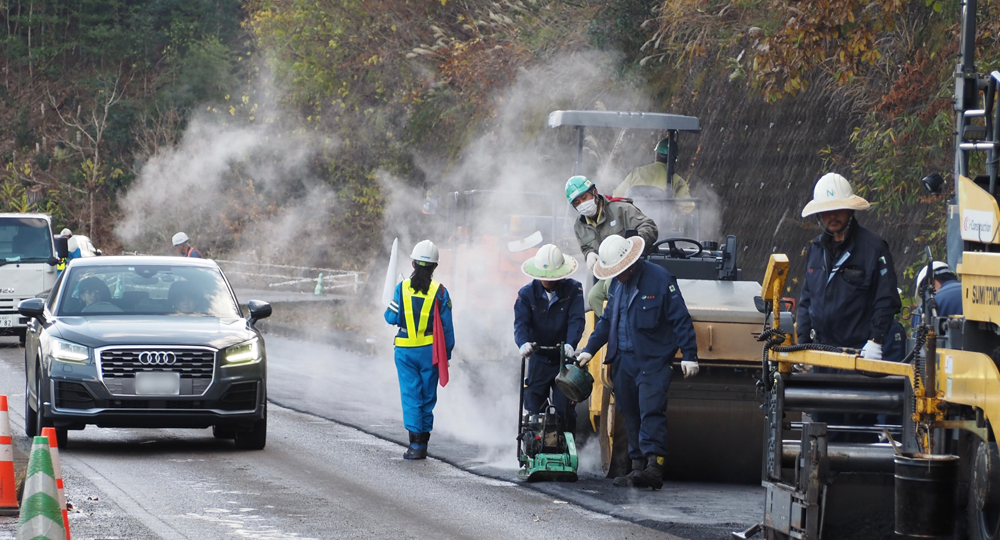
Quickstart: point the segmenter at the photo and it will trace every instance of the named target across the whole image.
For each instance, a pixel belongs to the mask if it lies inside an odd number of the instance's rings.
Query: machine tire
[[[969,540],[1000,540],[1000,481],[1000,457],[996,442],[986,443],[973,436],[974,441],[970,446],[970,472],[969,491],[967,507],[967,532]],[[981,475],[977,483],[977,467],[981,474],[984,456],[979,453],[989,453],[987,464],[987,474]],[[978,501],[982,501],[983,493],[979,492],[985,487],[990,491],[985,507],[981,508]]]
[[[600,441],[602,470],[606,478],[613,478],[626,475],[630,471],[631,461],[628,452],[628,438],[623,415],[615,409],[614,404],[610,401],[612,392],[604,391],[601,410],[599,439]]]
[[[266,404],[265,403],[264,414],[262,419],[255,421],[252,428],[248,430],[243,430],[237,429],[235,433],[235,444],[236,448],[244,450],[263,450],[266,444],[267,420]]]

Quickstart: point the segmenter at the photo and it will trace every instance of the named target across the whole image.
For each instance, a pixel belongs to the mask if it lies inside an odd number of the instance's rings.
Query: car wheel
[[[234,439],[236,436],[236,429],[231,426],[221,426],[217,425],[213,427],[213,436],[218,439]]]
[[[260,450],[264,448],[266,443],[267,417],[266,405],[265,405],[263,418],[254,422],[253,428],[246,430],[237,429],[235,433],[235,445],[237,449],[252,450]]]

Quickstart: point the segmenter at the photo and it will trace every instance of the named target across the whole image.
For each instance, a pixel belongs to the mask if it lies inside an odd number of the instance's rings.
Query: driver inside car
[[[203,311],[204,296],[200,293],[194,284],[188,281],[177,281],[172,284],[168,292],[168,299],[176,314],[192,314],[199,313]]]
[[[81,313],[86,313],[106,311],[121,311],[118,307],[111,303],[111,295],[110,290],[103,280],[97,277],[91,276],[80,281],[77,287],[79,300],[82,302]]]

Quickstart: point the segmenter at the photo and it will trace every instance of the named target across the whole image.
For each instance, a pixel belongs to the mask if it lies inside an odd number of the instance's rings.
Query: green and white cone
[[[314,290],[314,296],[321,296],[324,294],[323,279],[323,273],[319,273],[316,286]]]
[[[58,496],[57,484],[54,474],[48,438],[36,436],[33,440],[24,486],[23,498],[20,510],[19,528],[17,540],[65,540],[66,536]]]

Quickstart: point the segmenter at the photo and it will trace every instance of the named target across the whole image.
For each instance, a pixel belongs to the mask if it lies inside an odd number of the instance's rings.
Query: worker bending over
[[[542,412],[551,390],[553,405],[559,414],[561,431],[575,432],[576,413],[575,406],[553,383],[560,370],[561,352],[570,357],[575,356],[575,349],[582,336],[585,325],[582,283],[568,277],[577,270],[578,262],[572,257],[563,254],[556,245],[548,244],[541,247],[535,256],[522,264],[522,273],[534,279],[519,290],[514,307],[514,338],[522,357],[530,359],[524,395],[525,409],[531,414]],[[539,351],[538,346],[553,346],[564,342],[563,351]]]

